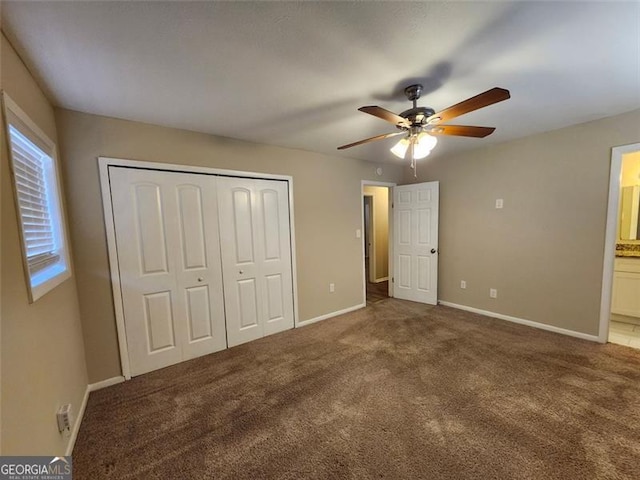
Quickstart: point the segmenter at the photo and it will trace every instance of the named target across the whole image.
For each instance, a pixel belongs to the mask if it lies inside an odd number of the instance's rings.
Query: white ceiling
[[[395,130],[391,124],[357,111],[359,106],[375,104],[399,113],[411,106],[402,93],[404,86],[420,81],[427,90],[418,104],[439,110],[496,86],[511,90],[512,99],[463,116],[449,123],[498,127],[496,133],[482,140],[443,136],[432,155],[441,155],[550,130],[640,108],[640,2],[628,2],[240,2],[2,2],[2,28],[55,103],[64,108],[204,132],[257,142],[381,162],[397,161],[388,150],[398,138],[337,152],[336,146]]]

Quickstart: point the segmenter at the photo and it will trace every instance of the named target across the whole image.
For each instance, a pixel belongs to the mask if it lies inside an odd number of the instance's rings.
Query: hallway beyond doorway
[[[388,281],[384,281],[379,283],[375,283],[367,282],[366,289],[366,301],[367,305],[374,304],[386,299],[389,298],[388,293]]]
[[[369,275],[368,268],[366,268],[366,302],[367,306],[377,303],[388,298],[390,298],[388,294],[388,281],[374,282],[369,281]]]
[[[390,203],[390,187],[385,185],[368,185],[363,183],[362,194],[363,208],[364,272],[365,295],[367,306],[376,303],[389,297],[389,229]]]

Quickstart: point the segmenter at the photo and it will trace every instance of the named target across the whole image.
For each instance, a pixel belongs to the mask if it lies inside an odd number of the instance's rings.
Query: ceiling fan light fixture
[[[413,158],[416,159],[422,159],[428,156],[437,143],[437,138],[430,135],[425,132],[421,132],[415,136]],[[405,137],[395,144],[390,150],[393,154],[399,158],[404,159],[410,144],[410,137]]]
[[[409,141],[409,137],[404,137],[393,146],[390,150],[395,156],[401,159],[404,159],[408,148],[410,143]]]
[[[421,132],[423,133],[418,134],[415,142],[414,149],[414,159],[420,159],[424,158],[429,155],[432,149],[436,146],[437,142],[437,138],[430,135],[425,132]]]

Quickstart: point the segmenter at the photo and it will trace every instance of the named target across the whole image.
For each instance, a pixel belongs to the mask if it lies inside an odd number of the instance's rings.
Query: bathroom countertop
[[[640,258],[640,244],[621,244],[616,244],[615,257],[635,257]]]

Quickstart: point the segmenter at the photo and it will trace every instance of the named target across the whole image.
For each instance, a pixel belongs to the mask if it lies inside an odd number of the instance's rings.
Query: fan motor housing
[[[426,107],[415,107],[402,112],[399,115],[409,120],[412,126],[418,126],[427,124],[427,119],[431,116],[435,114],[435,112],[432,108]]]

